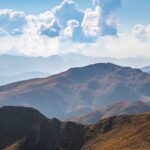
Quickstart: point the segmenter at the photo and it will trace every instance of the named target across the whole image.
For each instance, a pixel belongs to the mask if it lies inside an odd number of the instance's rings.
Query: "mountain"
[[[36,78],[40,78],[50,76],[50,74],[49,73],[35,72],[26,72],[28,73],[17,74],[19,75],[7,76],[0,76],[0,86],[3,85],[4,85],[15,82],[23,80],[26,80]]]
[[[47,116],[51,117],[55,117],[61,119],[65,119],[81,114],[85,114],[92,111],[94,109],[99,109],[99,108],[116,102],[125,101],[141,101],[150,102],[150,74],[144,73],[140,70],[127,67],[123,67],[108,63],[101,63],[78,68],[73,68],[68,70],[68,71],[45,78],[37,79],[33,79],[25,81],[22,81],[3,86],[0,87],[0,106],[10,105],[21,106],[28,106],[33,107],[39,110]]]
[[[71,122],[62,122],[56,119],[49,119],[44,116],[38,111],[32,108],[18,107],[6,107],[0,108],[0,149],[5,150],[91,150],[95,150],[99,149],[104,150],[111,150],[115,149],[116,150],[125,149],[148,150],[150,147],[149,139],[150,141],[150,133],[147,131],[150,131],[150,113],[138,115],[139,116],[121,116],[108,118],[97,123],[97,124],[89,126],[85,126]]]
[[[82,67],[86,65],[97,63],[105,63],[109,62],[117,64],[123,66],[130,66],[138,68],[142,68],[144,66],[148,66],[150,63],[150,58],[141,56],[133,58],[124,58],[120,59],[108,57],[94,57],[86,56],[74,53],[66,53],[68,54],[54,55],[47,57],[37,57],[17,56],[9,55],[3,54],[5,55],[0,55],[0,66],[1,74],[0,76],[15,76],[19,74],[23,74],[25,72],[46,72],[52,74],[60,73],[61,72],[66,70],[70,68],[77,67]]]
[[[56,55],[53,55],[49,57],[32,57],[20,56],[4,55],[0,55],[0,64],[1,76],[14,76],[20,74],[22,74],[28,72],[43,72],[52,73],[50,74],[56,73],[59,69],[59,71],[63,71],[65,67],[64,67],[62,58]],[[56,65],[57,63],[57,67]]]
[[[82,115],[76,116],[72,118],[68,119],[68,120],[79,123],[84,124],[94,124],[98,122],[98,121],[109,117],[123,115],[131,115],[143,113],[148,112],[150,112],[150,105],[144,103],[140,101],[136,101],[138,102],[122,102],[116,103],[110,106],[104,107],[106,108],[100,109],[98,111],[98,109],[91,112],[85,115]]]

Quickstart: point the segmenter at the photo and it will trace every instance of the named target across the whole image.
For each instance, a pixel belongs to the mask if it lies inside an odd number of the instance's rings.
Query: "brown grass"
[[[130,118],[129,123],[113,127],[114,128],[106,133],[100,134],[98,134],[96,138],[91,140],[83,149],[86,150],[150,150],[150,116],[148,117],[147,118],[146,114],[139,117],[137,116]]]

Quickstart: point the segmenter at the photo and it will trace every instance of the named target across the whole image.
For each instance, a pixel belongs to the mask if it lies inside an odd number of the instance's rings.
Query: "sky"
[[[0,53],[3,54],[23,55],[32,56],[45,56],[45,57],[56,54],[60,54],[72,52],[90,56],[114,57],[121,58],[143,56],[150,57],[150,0],[142,1],[144,0],[41,0],[6,0],[4,1],[0,0]]]

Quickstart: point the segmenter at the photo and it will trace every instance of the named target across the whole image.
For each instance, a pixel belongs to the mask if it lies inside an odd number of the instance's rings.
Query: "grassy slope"
[[[83,149],[86,150],[131,150],[129,149],[136,150],[150,150],[150,112],[149,114],[145,114],[140,116],[132,116],[127,119],[123,119],[127,121],[123,122],[122,118],[115,118],[117,119],[113,122],[117,124],[116,125],[112,125],[112,129],[107,132],[101,133],[103,134],[98,134],[95,139],[90,140],[87,144]],[[102,121],[107,122],[107,118],[106,120],[104,120]]]

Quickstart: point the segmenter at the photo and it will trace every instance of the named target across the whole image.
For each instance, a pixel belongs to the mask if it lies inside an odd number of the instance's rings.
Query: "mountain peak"
[[[93,64],[82,67],[78,67],[69,69],[69,71],[80,69],[82,70],[83,68],[83,70],[90,69],[104,69],[117,68],[121,66],[117,65],[116,65],[112,63],[95,63],[97,64]]]
[[[94,64],[83,67],[72,68],[67,71],[67,74],[69,74],[69,78],[70,77],[75,80],[81,79],[86,80],[93,77],[93,76],[98,75],[104,75],[116,70],[116,69],[120,68],[120,66],[110,63],[96,63],[98,64]]]

